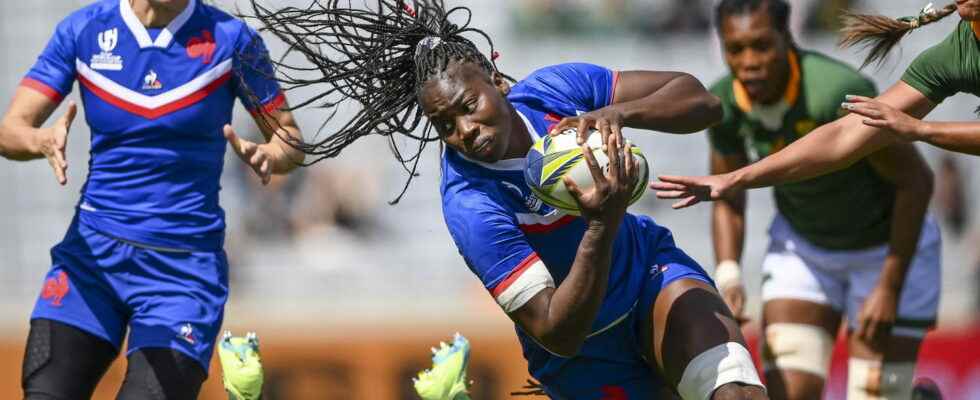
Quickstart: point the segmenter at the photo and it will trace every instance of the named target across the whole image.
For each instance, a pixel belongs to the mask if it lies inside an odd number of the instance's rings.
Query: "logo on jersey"
[[[186,323],[179,329],[178,337],[191,344],[197,343],[193,336],[193,328],[191,324]]]
[[[48,278],[45,282],[41,295],[41,299],[49,300],[51,305],[57,307],[62,306],[62,300],[69,291],[70,289],[68,277],[64,271],[59,271],[54,277]]]
[[[209,64],[211,61],[216,48],[214,38],[211,32],[207,30],[202,30],[201,35],[197,37],[191,37],[188,41],[185,47],[188,56],[192,58],[202,58],[203,64]]]
[[[518,186],[506,181],[501,181],[504,186],[511,190],[521,198],[522,198],[526,207],[532,212],[538,212],[542,208],[543,202],[532,193],[525,195],[521,189]]]
[[[123,65],[122,57],[112,53],[118,42],[118,28],[112,28],[98,34],[97,39],[101,52],[93,55],[90,61],[90,68],[97,70],[107,70],[118,71],[122,69]]]
[[[158,79],[157,75],[154,70],[150,70],[144,78],[143,83],[142,89],[147,90],[151,90],[162,89],[163,85]]]

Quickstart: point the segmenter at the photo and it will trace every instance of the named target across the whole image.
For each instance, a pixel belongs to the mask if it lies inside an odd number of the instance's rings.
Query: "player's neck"
[[[151,28],[161,28],[166,26],[182,12],[188,5],[191,0],[174,0],[165,2],[161,2],[148,0],[129,0],[130,5],[134,13],[142,24],[146,27]]]
[[[503,159],[520,158],[525,157],[533,144],[532,138],[527,126],[522,118],[514,108],[508,101],[508,108],[510,109],[511,121],[510,137],[507,151],[504,156]]]

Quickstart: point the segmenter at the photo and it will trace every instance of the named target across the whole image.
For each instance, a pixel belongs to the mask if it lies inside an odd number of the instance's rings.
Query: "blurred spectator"
[[[936,179],[935,206],[938,214],[955,238],[961,238],[966,228],[968,217],[965,196],[966,191],[964,177],[953,156],[945,152],[942,157]]]

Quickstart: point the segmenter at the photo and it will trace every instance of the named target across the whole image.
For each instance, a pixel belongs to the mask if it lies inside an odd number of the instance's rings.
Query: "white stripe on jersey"
[[[207,86],[231,70],[233,60],[230,58],[220,63],[210,70],[199,75],[192,80],[176,88],[154,96],[148,96],[125,87],[91,69],[81,60],[76,58],[76,67],[78,73],[101,89],[120,99],[147,109],[155,109],[177,101]]]

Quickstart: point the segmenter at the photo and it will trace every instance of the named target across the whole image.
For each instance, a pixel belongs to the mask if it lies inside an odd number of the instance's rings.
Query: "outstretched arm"
[[[855,162],[888,145],[906,141],[887,130],[864,124],[865,116],[853,113],[820,127],[781,150],[759,161],[731,173],[704,177],[660,176],[661,182],[652,183],[651,188],[658,190],[657,197],[680,199],[673,207],[683,208],[704,200],[716,200],[732,190],[762,187],[808,179],[848,167]],[[877,101],[904,112],[916,118],[921,118],[934,108],[934,104],[920,92],[903,82],[899,82],[878,97]]]
[[[914,141],[922,141],[947,150],[976,155],[980,155],[980,122],[938,122],[924,121],[892,107],[877,100],[859,96],[853,96],[847,100],[852,103],[844,106],[852,111],[865,117],[864,124],[887,130],[907,140]]]

